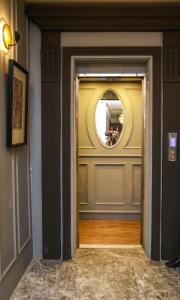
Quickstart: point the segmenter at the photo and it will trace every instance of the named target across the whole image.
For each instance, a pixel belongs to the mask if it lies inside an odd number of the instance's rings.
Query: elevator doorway
[[[71,128],[72,136],[74,143],[71,154],[73,165],[71,181],[72,185],[71,193],[72,201],[72,239],[73,251],[72,256],[74,256],[77,248],[81,246],[79,224],[83,223],[82,219],[88,215],[90,219],[96,219],[99,213],[101,220],[108,216],[111,221],[131,221],[138,222],[135,227],[137,231],[133,234],[139,236],[139,239],[131,240],[132,245],[142,245],[146,253],[150,258],[151,248],[151,233],[152,173],[152,81],[152,58],[132,58],[109,59],[99,58],[95,61],[80,58],[79,62],[76,56],[76,62],[72,71],[76,79],[73,84],[73,94],[72,92],[74,106],[72,111],[74,122]],[[121,129],[122,130],[117,142],[114,145],[111,140],[109,145],[106,145],[107,137],[105,137],[104,144],[100,137],[100,133],[97,133],[96,122],[97,105],[108,91],[114,92],[114,97],[124,111],[123,116],[125,122]],[[113,183],[108,176],[108,172],[103,172],[106,167],[112,172],[118,189],[113,192]],[[83,84],[84,88],[82,94],[88,107],[81,107],[79,96],[81,97],[80,88]],[[93,80],[98,77],[98,89],[93,89]],[[78,127],[79,113],[82,109],[82,124]],[[135,104],[133,93],[135,93],[137,99],[141,99],[137,107]],[[79,139],[83,130],[85,139],[81,145]],[[103,82],[103,77],[109,80],[109,88],[106,87],[107,82]],[[86,161],[89,152],[91,164]],[[138,116],[139,121],[135,120],[134,114]],[[128,244],[127,240],[123,240],[123,245]],[[81,188],[79,189],[79,179],[82,180],[80,184]],[[118,232],[124,232],[124,229],[119,229]],[[137,127],[132,125],[137,121]],[[139,126],[139,132],[134,132]],[[87,229],[88,235],[92,230]],[[98,155],[92,153],[97,150]],[[106,192],[110,193],[106,199]],[[111,191],[113,195],[112,200],[110,196]],[[131,229],[129,235],[133,236]],[[93,174],[93,169],[96,169],[95,174]],[[112,244],[122,243],[118,241]],[[79,198],[81,204],[79,209]],[[91,94],[93,101],[90,101]],[[88,172],[88,165],[91,166]],[[120,178],[120,185],[117,179]],[[81,162],[79,167],[79,157]],[[90,199],[90,204],[86,201]],[[139,112],[136,111],[139,106]],[[133,162],[130,158],[134,159],[134,164]],[[104,159],[107,161],[98,161]],[[131,180],[129,182],[128,175]],[[90,208],[89,212],[86,208]],[[95,159],[94,163],[91,161]],[[123,159],[126,161],[119,161]]]
[[[104,76],[100,74],[98,78],[88,77],[79,77],[78,102],[78,181],[77,179],[78,193],[79,227],[79,247],[103,247],[136,246],[141,244],[142,199],[143,177],[143,101],[143,77],[115,77]]]
[[[133,68],[139,66],[143,68],[144,72],[144,84],[145,100],[143,109],[144,123],[144,177],[143,200],[142,245],[147,256],[154,259],[159,259],[160,255],[160,192],[161,185],[160,181],[161,163],[161,97],[160,88],[161,84],[160,69],[160,48],[156,47],[117,47],[113,48],[107,47],[73,48],[65,47],[63,50],[63,70],[62,74],[63,78],[62,105],[62,123],[62,161],[62,180],[61,185],[62,189],[61,193],[62,197],[62,212],[61,216],[62,228],[62,258],[66,259],[74,256],[79,245],[79,233],[77,195],[77,142],[78,132],[77,125],[78,103],[78,75],[84,74],[92,74],[95,70],[94,65],[105,69],[99,73],[103,74],[108,72],[112,74],[107,67],[107,65],[113,66],[116,70],[113,74],[118,73],[119,77],[123,74],[135,73],[136,77],[139,72],[132,72]]]

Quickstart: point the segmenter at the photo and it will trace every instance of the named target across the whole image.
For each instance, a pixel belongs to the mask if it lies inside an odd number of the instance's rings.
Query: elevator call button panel
[[[172,133],[168,133],[168,161],[171,161],[172,162],[177,160],[177,133],[173,132],[174,133],[170,132]]]

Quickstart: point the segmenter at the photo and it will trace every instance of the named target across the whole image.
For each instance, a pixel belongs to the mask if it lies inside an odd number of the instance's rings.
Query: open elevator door
[[[143,155],[143,171],[144,173],[142,174],[143,178],[142,196],[143,200],[142,205],[142,245],[145,252],[148,257],[151,257],[151,234],[152,212],[152,61],[150,58],[145,65],[145,75],[143,81],[143,140],[142,138],[144,152]]]

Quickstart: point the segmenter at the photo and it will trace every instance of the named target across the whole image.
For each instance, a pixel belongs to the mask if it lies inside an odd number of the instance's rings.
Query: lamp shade
[[[4,46],[7,48],[5,49],[9,49],[11,44],[12,44],[12,35],[10,27],[7,23],[5,25],[4,23],[3,30],[3,36]]]
[[[7,53],[10,48],[12,44],[12,35],[10,26],[8,25],[4,19],[1,19],[0,22],[0,49],[5,53]]]

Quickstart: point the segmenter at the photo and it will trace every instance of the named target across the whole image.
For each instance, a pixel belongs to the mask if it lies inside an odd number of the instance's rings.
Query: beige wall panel
[[[132,117],[133,123],[131,135],[129,141],[128,139],[128,143],[127,148],[141,148],[142,136],[142,88],[141,86],[138,88],[126,88],[125,90],[127,94],[128,98],[130,102],[130,105],[132,109]]]
[[[132,201],[133,205],[140,205],[141,203],[141,165],[135,164],[137,165],[133,164],[132,167]]]
[[[103,204],[115,205],[120,204],[124,204],[125,200],[125,191],[126,179],[124,175],[125,175],[125,165],[121,164],[101,164],[97,165],[96,163],[94,178],[94,193],[95,191],[94,199],[94,203],[95,205],[100,204],[105,205]]]
[[[94,46],[107,47],[120,46],[118,47],[129,46],[162,46],[162,33],[158,32],[63,32],[61,38],[61,47],[90,47]],[[84,2],[84,0],[81,1]],[[108,1],[110,0],[105,0]]]
[[[78,101],[79,109],[78,119],[79,125],[79,156],[87,155],[98,156],[112,156],[116,155],[121,156],[121,155],[128,156],[137,155],[141,156],[141,138],[142,118],[140,115],[142,112],[140,107],[137,113],[137,107],[142,104],[141,87],[141,83],[97,83],[80,83],[79,98],[79,103]],[[125,116],[123,129],[120,140],[116,146],[111,149],[109,149],[100,143],[96,132],[95,121],[95,116],[96,108],[98,101],[104,93],[108,89],[115,91],[122,102],[124,107],[125,112]],[[129,88],[130,92],[126,93]],[[138,106],[134,104],[135,101],[138,105]],[[138,129],[140,133],[137,134]],[[83,102],[81,105],[81,101]]]
[[[88,204],[88,173],[87,164],[80,164],[79,167],[78,171],[79,183],[79,187],[78,194],[79,204],[81,205]]]
[[[119,211],[128,211],[139,212],[141,204],[133,204],[133,197],[132,199],[133,191],[133,167],[137,165],[138,167],[141,166],[141,158],[135,158],[137,157],[132,158],[128,157],[124,158],[115,157],[111,158],[109,157],[105,158],[95,157],[97,158],[91,157],[83,157],[80,164],[88,166],[88,204],[83,205],[79,205],[80,211],[93,211],[91,210],[98,211],[110,211],[114,210]],[[107,176],[103,174],[107,171],[105,167],[114,166],[118,166],[123,167],[123,181],[125,193],[125,197],[124,197],[122,202],[112,204],[112,202],[105,202],[101,201],[99,204],[95,203],[95,196],[97,183],[96,174],[97,167],[102,166],[102,170],[103,176]],[[103,189],[108,189],[107,184],[102,182]],[[108,183],[113,184],[111,179],[110,181],[108,177]],[[120,189],[120,179],[117,187]],[[134,178],[134,183],[136,180]],[[118,175],[119,177],[119,172]],[[80,188],[80,183],[79,186]]]
[[[96,88],[80,88],[79,100],[78,105],[78,116],[79,114],[78,123],[78,134],[79,141],[78,139],[79,149],[84,149],[82,148],[89,149],[94,148],[93,142],[92,141],[88,130],[88,126],[87,122],[88,122],[87,118],[88,108],[89,110],[89,105],[94,94],[96,90]]]
[[[79,145],[78,150],[80,170],[78,183],[79,189],[79,206],[80,212],[118,212],[130,212],[139,213],[141,206],[140,200],[141,196],[141,163],[142,149],[141,145],[142,139],[142,84],[140,80],[137,82],[80,82],[79,89],[79,97],[78,105],[79,111],[78,115],[79,131]],[[107,90],[113,90],[122,102],[124,109],[124,120],[122,132],[119,142],[114,146],[109,148],[101,143],[96,131],[95,116],[96,108],[98,101]],[[82,165],[86,165],[86,170],[88,167],[88,174],[82,169]],[[88,198],[88,203],[85,202],[85,197]],[[88,197],[84,196],[88,193]]]

